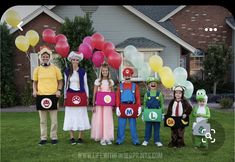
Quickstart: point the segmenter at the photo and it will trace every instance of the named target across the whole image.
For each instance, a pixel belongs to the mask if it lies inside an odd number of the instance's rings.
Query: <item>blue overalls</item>
[[[151,137],[152,131],[152,126],[154,129],[154,143],[159,142],[160,142],[160,122],[145,122],[145,141],[149,142],[149,141]],[[153,109],[158,108],[156,109],[160,109],[160,103],[159,99],[156,99],[160,97],[159,96],[160,92],[158,91],[157,91],[155,96],[150,96],[150,91],[148,91],[147,94],[148,100],[147,98],[146,104],[146,108]]]
[[[136,84],[132,83],[132,89],[123,89],[123,85],[121,82],[120,86],[121,98],[121,104],[123,103],[134,104],[135,102],[135,85]],[[120,144],[124,142],[125,136],[125,130],[126,126],[127,118],[123,118],[119,117],[118,119],[118,123],[117,138],[116,143]],[[137,136],[136,125],[136,118],[128,118],[129,120],[130,131],[132,139],[132,142],[134,145],[139,144],[138,135]],[[125,91],[125,94],[122,92]]]

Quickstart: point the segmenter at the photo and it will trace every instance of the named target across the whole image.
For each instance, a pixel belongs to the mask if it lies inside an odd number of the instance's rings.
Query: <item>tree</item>
[[[14,42],[12,37],[9,32],[9,30],[7,27],[6,23],[2,23],[4,24],[0,24],[0,28],[1,48],[1,80],[0,84],[1,88],[1,107],[10,107],[16,105],[16,97],[14,79],[14,75],[13,70],[14,72],[13,53],[13,46],[14,48],[13,42]]]
[[[231,63],[232,63],[232,57],[233,57],[231,48],[227,47],[225,43],[219,43],[215,44],[211,44],[208,49],[206,53],[205,58],[204,64],[205,74],[208,79],[213,82],[213,95],[216,95],[216,89],[219,82],[224,80],[224,78],[228,75],[228,71]]]
[[[82,42],[83,40],[86,36],[90,36],[95,32],[93,27],[92,26],[92,22],[88,14],[87,14],[83,17],[76,16],[73,21],[68,18],[65,18],[65,23],[62,25],[61,30],[60,32],[64,34],[67,37],[71,52],[72,51],[77,51],[79,46]],[[89,90],[91,92],[88,94],[92,94],[93,90],[93,84],[96,77],[95,73],[93,69],[93,64],[90,62],[92,61],[86,60],[85,59],[81,62],[80,66],[86,69],[87,73]],[[64,62],[63,60],[59,62],[63,63],[62,64],[62,70],[66,69],[65,68]],[[63,59],[67,61],[67,64],[71,64],[66,60],[68,59]]]

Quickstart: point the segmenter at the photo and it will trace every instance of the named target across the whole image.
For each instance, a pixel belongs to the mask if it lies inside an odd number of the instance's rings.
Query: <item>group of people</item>
[[[109,66],[105,63],[101,65],[98,78],[94,81],[94,86],[92,104],[93,105],[91,122],[90,124],[87,108],[89,101],[89,90],[87,82],[87,73],[83,68],[79,67],[79,63],[83,60],[83,55],[72,51],[67,57],[71,64],[64,72],[63,78],[59,68],[51,63],[52,57],[52,52],[46,46],[39,51],[40,66],[34,69],[33,82],[33,96],[36,97],[36,104],[40,119],[40,131],[41,133],[39,145],[43,145],[47,143],[47,113],[49,112],[51,120],[51,125],[50,136],[52,144],[58,144],[57,129],[57,118],[58,98],[64,93],[65,112],[63,130],[70,132],[70,141],[71,145],[79,144],[83,143],[83,131],[91,129],[91,138],[96,141],[100,141],[100,145],[110,145],[114,139],[114,130],[113,113],[114,109],[118,118],[117,138],[115,143],[119,145],[123,143],[125,138],[125,130],[127,121],[129,121],[131,137],[134,145],[141,145],[137,133],[137,126],[136,119],[142,114],[142,119],[145,123],[145,136],[142,145],[147,146],[151,137],[153,127],[154,143],[159,147],[163,146],[160,137],[160,126],[164,116],[164,96],[161,91],[157,89],[157,79],[151,76],[147,80],[148,88],[144,96],[144,100],[141,108],[141,102],[139,88],[137,84],[130,80],[134,72],[132,68],[125,68],[122,72],[124,81],[118,85],[116,92],[114,92],[114,82],[111,78]],[[174,89],[174,98],[170,102],[165,116],[174,117],[184,119],[188,119],[192,111],[192,107],[184,97],[184,87],[177,85]],[[171,140],[168,146],[173,147],[181,147],[185,146],[184,139],[184,127],[171,127]],[[199,120],[208,119],[210,115],[209,109],[206,105],[207,99],[199,96],[199,106],[193,111],[193,115]],[[195,138],[195,146],[200,148],[200,138]],[[75,136],[75,131],[79,131],[77,138]]]

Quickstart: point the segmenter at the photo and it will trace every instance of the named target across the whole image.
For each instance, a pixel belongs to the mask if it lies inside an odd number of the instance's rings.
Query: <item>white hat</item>
[[[83,53],[77,53],[73,51],[71,51],[68,56],[67,58],[70,62],[72,59],[78,58],[76,59],[79,59],[79,62],[83,60]]]
[[[184,91],[186,89],[184,87],[180,86],[176,86],[172,89],[175,91],[178,91],[176,90],[180,91]]]
[[[45,53],[47,53],[50,57],[49,63],[53,58],[52,55],[52,51],[47,47],[46,46],[42,46],[41,48],[40,46],[40,51],[38,52],[39,56],[39,58],[40,62],[44,62],[42,60],[42,55]]]

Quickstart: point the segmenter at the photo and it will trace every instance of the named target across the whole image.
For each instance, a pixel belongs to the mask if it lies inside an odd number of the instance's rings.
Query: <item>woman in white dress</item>
[[[65,82],[64,87],[65,109],[65,113],[63,129],[65,131],[70,131],[70,143],[73,145],[77,143],[79,144],[83,143],[82,136],[82,131],[90,129],[90,124],[87,111],[87,106],[89,102],[89,93],[87,81],[87,75],[84,69],[79,67],[79,62],[83,60],[83,54],[81,53],[79,54],[72,51],[69,55],[67,59],[71,62],[71,66],[64,71],[64,80]],[[75,130],[79,132],[77,141],[76,139],[75,141],[74,135]]]

